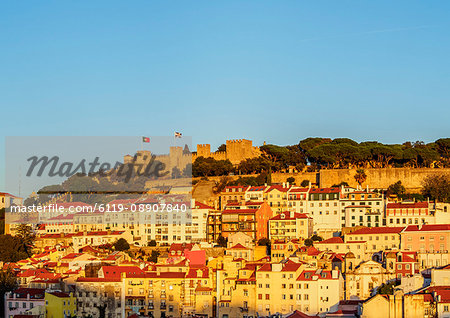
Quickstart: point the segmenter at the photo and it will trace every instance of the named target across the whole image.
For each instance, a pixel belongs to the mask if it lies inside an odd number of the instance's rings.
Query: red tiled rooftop
[[[370,228],[363,228],[347,234],[348,235],[370,234],[388,234],[393,233],[391,234],[399,233],[405,228],[403,227],[372,227]]]
[[[427,231],[450,231],[450,224],[425,224],[420,226],[416,225],[413,225],[407,226],[404,232],[411,232],[418,231],[422,232]]]
[[[424,208],[428,208],[429,206],[429,202],[425,201],[421,201],[423,202],[403,202],[391,203],[387,203],[387,209],[399,209]]]
[[[271,218],[270,220],[288,220],[303,219],[307,219],[309,218],[308,215],[307,215],[303,213],[292,213],[288,211],[284,211],[286,212],[281,212],[281,213]]]
[[[296,309],[293,313],[285,317],[288,318],[319,318],[319,316],[315,315],[314,316],[308,315],[304,313],[297,310]]]
[[[338,193],[340,192],[340,188],[311,188],[310,191],[310,193]]]
[[[222,211],[222,214],[254,214],[259,210],[257,209],[226,209]]]
[[[291,188],[289,192],[291,193],[295,192],[293,193],[299,193],[297,192],[301,193],[308,192],[309,190],[309,188]]]
[[[297,279],[297,281],[310,281],[314,280],[313,277],[317,277],[317,279],[339,279],[337,278],[332,278],[332,272],[330,271],[319,271],[321,272],[316,274],[317,270],[306,270],[302,272]]]
[[[198,201],[195,201],[195,208],[198,209],[209,209],[209,210],[213,209],[212,207]]]
[[[266,191],[266,192],[270,192],[274,190],[277,190],[281,192],[286,192],[291,188],[284,186],[283,188],[283,185],[273,185],[269,187]]]
[[[341,237],[334,237],[318,242],[314,243],[317,244],[330,244],[328,243],[336,244],[340,244],[344,243],[344,242]]]
[[[250,248],[247,248],[241,244],[239,243],[229,248],[230,249],[246,249],[246,250]]]

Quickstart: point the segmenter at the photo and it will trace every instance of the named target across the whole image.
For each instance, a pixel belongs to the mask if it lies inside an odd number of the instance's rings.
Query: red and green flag
[[[142,142],[146,143],[150,143],[150,138],[148,137],[142,137]]]

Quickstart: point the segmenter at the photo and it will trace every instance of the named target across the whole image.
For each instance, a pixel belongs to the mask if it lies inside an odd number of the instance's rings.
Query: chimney
[[[290,213],[290,218],[293,218],[294,216],[294,212],[292,211],[288,212]]]
[[[285,188],[286,187],[286,183],[284,182],[283,181],[282,187]]]
[[[338,270],[332,270],[332,279],[337,279],[338,277],[338,272],[339,274]]]
[[[272,264],[272,271],[275,272],[281,272],[282,268],[282,264],[280,263],[275,263],[277,264]]]
[[[289,188],[289,182],[286,182],[286,187]]]

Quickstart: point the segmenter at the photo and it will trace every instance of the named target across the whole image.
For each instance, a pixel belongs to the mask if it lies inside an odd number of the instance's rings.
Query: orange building
[[[273,216],[273,212],[267,203],[263,202],[256,205],[235,207],[233,209],[227,208],[222,212],[222,236],[225,237],[238,232],[242,232],[250,236],[254,239],[258,240],[262,238],[268,238],[268,221]]]

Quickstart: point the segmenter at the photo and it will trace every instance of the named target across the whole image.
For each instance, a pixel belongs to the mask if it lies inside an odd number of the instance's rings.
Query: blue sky
[[[15,1],[0,3],[0,100],[3,120],[0,129],[3,136],[52,135],[85,135],[114,136],[171,135],[176,130],[192,137],[192,143],[212,143],[213,149],[228,138],[249,138],[257,143],[293,144],[309,136],[349,137],[358,140],[378,140],[388,143],[423,140],[427,142],[450,135],[450,62],[449,22],[450,1],[157,1],[37,1],[24,3]]]

